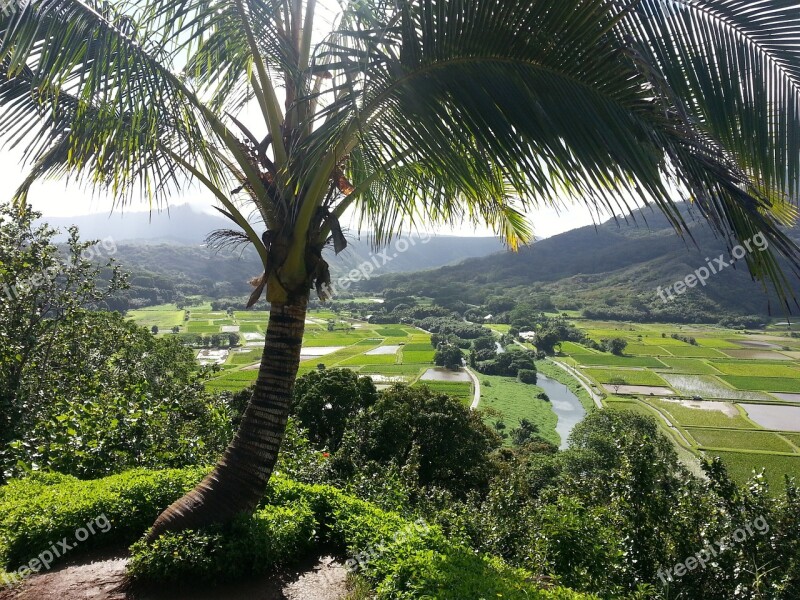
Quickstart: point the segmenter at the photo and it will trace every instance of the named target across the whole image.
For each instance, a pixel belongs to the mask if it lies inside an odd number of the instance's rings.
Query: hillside
[[[55,239],[61,242],[66,240],[68,226],[78,226],[81,238],[103,240],[94,256],[103,262],[112,256],[131,276],[131,289],[121,294],[119,302],[109,306],[117,310],[176,301],[182,296],[201,295],[216,298],[244,299],[251,289],[247,281],[261,272],[262,267],[255,251],[250,247],[237,250],[211,250],[203,244],[206,236],[214,230],[229,228],[228,222],[222,217],[196,211],[187,204],[161,213],[134,212],[108,215],[88,215],[72,217],[46,217],[42,220],[62,232]],[[375,274],[409,272],[435,268],[472,257],[484,256],[501,250],[503,246],[496,237],[479,237],[434,236],[429,238],[411,237],[395,241],[390,251],[381,256],[372,249],[369,237],[359,238],[348,231],[348,247],[336,257],[330,249],[325,251],[334,279],[373,259]]]
[[[656,290],[668,288],[721,255],[728,259],[731,255],[706,224],[696,219],[689,222],[694,241],[678,237],[662,215],[638,210],[627,222],[611,220],[596,227],[583,227],[544,240],[515,253],[503,252],[420,273],[384,276],[362,284],[360,288],[370,293],[395,288],[407,294],[433,297],[444,303],[456,298],[469,304],[484,304],[489,296],[539,297],[561,310],[589,310],[597,317],[643,318],[672,320],[700,316],[706,321],[724,314],[782,314],[780,304],[766,294],[760,284],[753,282],[744,264],[734,265],[710,276],[705,287],[699,286],[666,302]],[[793,279],[795,290],[800,294],[800,281]],[[796,229],[791,234],[800,239],[800,231]]]

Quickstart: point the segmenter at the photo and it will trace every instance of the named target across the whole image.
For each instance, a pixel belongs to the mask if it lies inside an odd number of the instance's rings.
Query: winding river
[[[561,439],[560,449],[568,447],[567,439],[574,426],[584,418],[586,412],[577,396],[565,385],[538,373],[537,380],[537,386],[543,389],[550,399],[552,407],[558,418],[556,429]]]

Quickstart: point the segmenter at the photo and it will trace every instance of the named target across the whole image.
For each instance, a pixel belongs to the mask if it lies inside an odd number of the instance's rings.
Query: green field
[[[645,402],[672,416],[675,422],[684,426],[694,426],[729,428],[754,429],[757,427],[740,414],[730,416],[719,410],[711,410],[687,407],[675,402],[656,399],[647,399]]]
[[[670,346],[668,349],[673,356],[680,357],[703,358],[727,358],[727,355],[713,348],[694,346],[684,344],[680,346]]]
[[[691,358],[684,358],[664,357],[659,359],[670,368],[670,372],[685,374],[719,374],[720,372],[710,364],[703,360]]]
[[[433,381],[418,381],[414,386],[426,386],[434,391],[448,394],[460,400],[466,405],[470,405],[473,399],[473,391],[471,382],[455,382]]]
[[[180,326],[184,325],[184,311],[179,309],[173,304],[141,309],[131,310],[127,311],[127,317],[133,320],[138,324],[149,329],[156,325],[160,330],[167,331],[176,326]]]
[[[661,346],[648,345],[636,343],[638,344],[629,344],[625,349],[625,354],[637,355],[652,356],[667,357],[671,356],[670,352]]]
[[[783,363],[770,363],[763,361],[746,361],[728,362],[714,361],[713,366],[726,375],[768,377],[800,378],[800,369],[794,366]]]
[[[790,361],[778,361],[779,355],[758,347],[747,348],[746,341],[764,341],[779,346],[795,347],[796,339],[748,338],[738,332],[709,326],[635,325],[621,324],[617,327],[607,322],[575,322],[594,339],[623,336],[628,342],[626,353],[636,356],[621,358],[589,353],[579,345],[565,345],[566,362],[572,362],[589,377],[604,383],[615,377],[625,378],[630,385],[655,385],[663,379],[680,395],[725,398],[728,402],[713,404],[705,401],[680,403],[650,396],[621,400],[610,395],[603,402],[611,410],[628,409],[638,413],[654,415],[657,408],[660,412],[659,426],[675,443],[680,456],[689,459],[708,447],[724,458],[736,480],[745,481],[752,470],[768,467],[767,479],[777,488],[783,488],[783,473],[800,475],[800,433],[769,433],[747,418],[737,406],[738,402],[750,399],[793,405],[767,395],[767,392],[800,392],[800,353]],[[680,337],[695,337],[697,346],[672,337],[673,332]],[[638,366],[640,370],[622,370],[622,366]],[[724,406],[726,412],[709,409]],[[676,428],[668,427],[665,418]]]
[[[638,356],[618,356],[611,354],[601,353],[595,354],[587,354],[575,355],[574,357],[579,364],[590,366],[611,366],[640,367],[661,368],[665,367],[664,363],[654,357]]]
[[[484,375],[478,374],[481,384],[481,397],[479,409],[483,411],[489,408],[502,412],[501,420],[507,428],[503,430],[506,434],[518,426],[520,419],[526,418],[538,426],[542,437],[555,444],[560,444],[560,437],[556,432],[557,418],[549,402],[534,397],[542,390],[536,386],[520,383],[516,378]],[[485,415],[484,421],[491,426],[498,421],[498,416]],[[511,443],[507,438],[506,443]]]
[[[424,351],[408,351],[407,349],[403,349],[402,354],[402,363],[429,363],[433,362],[435,352],[433,349]]]
[[[793,448],[779,436],[771,432],[747,430],[748,431],[693,428],[687,428],[687,430],[700,446],[706,448],[745,450],[756,448],[761,450],[788,453],[793,453]]]
[[[796,378],[771,377],[755,376],[734,376],[720,376],[719,378],[739,390],[773,392],[781,392],[800,393],[800,376]]]
[[[624,380],[625,385],[668,386],[666,382],[654,372],[649,370],[623,369],[590,369],[586,368],[583,372],[599,382],[604,384],[616,380]]]
[[[771,489],[781,492],[785,489],[784,474],[789,474],[800,479],[800,456],[793,456],[749,453],[745,452],[708,451],[707,456],[720,456],[727,467],[733,479],[741,483],[745,483],[752,477],[753,471],[759,472],[762,468],[766,469],[765,478]]]

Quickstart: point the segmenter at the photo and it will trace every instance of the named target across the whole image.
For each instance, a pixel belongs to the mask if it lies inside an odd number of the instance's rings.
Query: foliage
[[[306,505],[296,504],[290,507],[266,506],[250,516],[243,516],[224,526],[218,525],[201,530],[189,530],[177,533],[168,532],[152,542],[140,541],[131,546],[131,559],[128,565],[128,575],[139,582],[176,583],[188,581],[203,583],[219,583],[235,581],[251,576],[272,571],[305,556],[313,544],[316,524],[315,516]]]
[[[536,367],[535,363],[536,353],[529,350],[510,350],[502,353],[498,353],[494,359],[476,363],[476,369],[481,373],[488,375],[492,375],[513,377],[517,377],[520,370],[536,371]]]
[[[226,403],[203,392],[203,379],[197,372],[193,354],[172,337],[156,338],[146,329],[125,320],[117,313],[75,312],[39,343],[47,343],[47,361],[37,372],[28,374],[28,388],[36,402],[32,403],[25,430],[3,451],[5,471],[14,471],[23,466],[44,469],[48,468],[84,477],[95,477],[136,467],[173,467],[208,463],[221,452],[232,435],[231,418]]]
[[[533,385],[537,384],[537,371],[534,369],[518,369],[517,376],[520,382]]]
[[[444,394],[434,392],[424,386],[414,387],[396,385],[381,394],[377,402],[355,418],[350,425],[340,449],[332,459],[332,466],[339,477],[348,477],[358,470],[378,474],[391,465],[405,472],[417,486],[442,488],[457,496],[464,496],[471,490],[484,488],[490,476],[491,466],[488,457],[489,452],[500,444],[496,436],[484,425],[479,417],[460,402]]]
[[[71,322],[87,308],[101,308],[109,297],[126,285],[125,278],[109,257],[116,251],[113,242],[79,241],[77,229],[71,227],[64,251],[52,241],[57,231],[45,225],[34,224],[42,216],[26,205],[1,204],[0,210],[0,325],[3,334],[0,338],[0,453],[7,443],[18,436],[37,419],[50,389],[39,385],[38,379],[50,371],[50,351],[53,338],[61,334],[61,324]],[[92,255],[106,258],[105,267],[100,267],[91,260]],[[4,469],[0,468],[0,482]]]
[[[435,353],[433,361],[438,366],[444,367],[452,370],[456,370],[462,367],[463,363],[463,354],[460,348],[452,344],[443,343],[439,345]]]
[[[628,342],[622,338],[616,337],[607,340],[603,340],[603,345],[606,351],[614,355],[621,356],[624,354],[624,351],[627,346]]]
[[[74,539],[76,529],[104,514],[112,526],[109,531],[91,536],[80,544],[81,551],[130,543],[143,534],[161,510],[197,483],[207,471],[203,468],[188,468],[180,470],[148,471],[140,469],[96,480],[82,481],[70,476],[54,474],[33,474],[21,479],[13,479],[0,490],[0,567],[15,569],[51,546],[54,540]]]
[[[306,374],[297,380],[294,391],[292,407],[292,413],[306,431],[309,438],[319,449],[325,448],[333,452],[338,449],[348,424],[358,413],[377,402],[378,394],[372,379],[368,377],[360,377],[350,369],[327,369],[323,371],[314,371]]]

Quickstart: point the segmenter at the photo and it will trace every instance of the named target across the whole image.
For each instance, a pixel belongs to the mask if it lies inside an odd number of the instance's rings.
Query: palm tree
[[[786,281],[777,261],[781,254],[797,266],[798,250],[779,229],[793,214],[800,181],[800,26],[797,2],[781,0],[351,0],[332,21],[314,0],[31,0],[8,8],[1,18],[0,136],[9,144],[22,144],[32,171],[16,195],[22,204],[32,183],[42,177],[66,177],[106,191],[120,205],[139,196],[158,206],[191,181],[211,191],[236,229],[211,235],[214,243],[252,243],[265,264],[249,303],[265,294],[271,306],[263,358],[253,395],[234,440],[210,476],[160,515],[150,534],[224,520],[256,506],[272,472],[283,436],[299,358],[310,289],[325,297],[330,276],[322,251],[330,243],[338,253],[347,244],[339,221],[353,213],[381,246],[409,224],[466,220],[489,223],[512,249],[532,236],[523,211],[571,197],[589,206],[625,209],[640,201],[656,205],[682,235],[689,233],[677,202],[689,199],[729,243],[767,234],[772,251],[747,256],[751,273],[774,284],[785,300]]]

